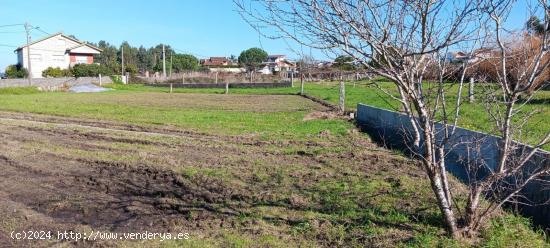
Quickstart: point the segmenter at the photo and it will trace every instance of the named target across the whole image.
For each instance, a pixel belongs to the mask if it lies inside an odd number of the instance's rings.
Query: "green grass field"
[[[111,84],[114,91],[105,93],[105,95],[116,94],[127,100],[97,102],[96,96],[90,98],[90,94],[68,95],[61,93],[41,93],[33,88],[16,88],[0,89],[0,110],[19,111],[70,116],[84,116],[94,118],[104,118],[144,124],[166,124],[192,128],[207,127],[211,130],[231,134],[240,134],[245,133],[262,135],[267,133],[281,135],[289,134],[283,126],[269,126],[268,119],[273,118],[292,126],[297,132],[292,135],[304,136],[321,130],[317,127],[305,127],[298,122],[303,112],[280,111],[268,115],[257,111],[248,111],[244,114],[230,113],[219,116],[219,109],[214,108],[199,112],[190,111],[185,108],[171,108],[158,111],[150,112],[148,108],[152,99],[145,107],[139,104],[134,104],[123,96],[130,94],[161,93],[169,93],[169,88],[147,86],[136,84],[125,85]],[[535,144],[550,130],[550,91],[539,91],[534,98],[532,103],[526,104],[520,113],[516,114],[515,123],[523,122],[526,115],[533,111],[539,111],[532,115],[521,132],[516,133],[515,138],[522,143]],[[378,89],[363,82],[354,83],[348,82],[346,86],[346,108],[354,111],[358,103],[363,103],[373,106],[391,110],[400,110],[400,105]],[[465,97],[461,106],[458,125],[465,128],[497,135],[498,133],[483,104],[478,102],[471,103],[465,102]],[[336,82],[326,82],[322,83],[305,83],[305,94],[337,104],[339,96],[339,88]],[[294,88],[231,89],[229,94],[246,95],[290,95],[300,93],[297,82]],[[224,89],[197,89],[175,88],[173,93],[199,93],[222,94]],[[450,110],[454,110],[457,87],[453,86],[447,89],[447,102]],[[393,84],[386,82],[379,82],[379,86],[395,94]],[[340,134],[343,129],[336,123],[332,123],[330,130]],[[219,125],[220,121],[230,121],[232,125]],[[81,101],[94,104],[84,105],[76,103]],[[542,147],[550,151],[550,143]]]
[[[17,137],[19,128],[30,137],[22,140],[29,143],[19,149],[8,144],[5,148],[22,158],[33,155],[21,152],[31,148],[33,154],[47,154],[56,159],[68,157],[74,160],[99,159],[123,163],[138,164],[175,171],[190,183],[201,182],[217,190],[229,189],[246,196],[244,200],[229,198],[216,207],[234,207],[240,214],[233,217],[212,215],[207,220],[201,237],[189,241],[136,244],[145,247],[275,247],[301,246],[306,247],[363,247],[369,245],[387,247],[548,247],[547,239],[541,231],[534,231],[527,219],[504,212],[484,228],[478,240],[453,241],[444,236],[442,223],[427,180],[415,162],[396,153],[381,148],[370,142],[367,136],[356,131],[353,123],[340,118],[305,118],[312,113],[324,111],[323,107],[304,98],[290,95],[297,93],[298,88],[256,89],[231,89],[231,94],[225,96],[220,89],[176,89],[174,94],[167,93],[169,89],[132,85],[112,85],[113,91],[100,93],[37,92],[34,88],[0,89],[0,110],[112,121],[150,127],[164,126],[214,135],[216,140],[187,138],[183,139],[101,131],[101,135],[112,138],[96,141],[70,133],[99,134],[99,130],[71,129],[53,124],[40,124],[28,130],[25,122],[19,123],[8,118],[2,132]],[[352,109],[359,101],[381,107],[388,106],[376,91],[363,85],[348,83],[346,107]],[[337,102],[338,88],[332,83],[306,84],[306,93],[331,102]],[[226,218],[237,224],[234,228],[221,227],[217,220]],[[264,141],[254,145],[239,143],[239,138]],[[90,152],[79,148],[83,143],[94,150]],[[144,140],[138,144],[123,143],[128,140]],[[122,246],[136,247],[135,243],[128,242]],[[51,133],[58,135],[56,139],[49,141]],[[460,183],[453,179],[453,184],[460,189]],[[150,145],[160,142],[163,146]],[[66,130],[57,133],[51,130]],[[218,154],[219,149],[227,153]]]
[[[521,112],[516,115],[515,122],[517,123],[523,121],[525,116],[534,111],[539,111],[530,117],[530,121],[526,124],[521,133],[517,133],[516,138],[521,142],[531,144],[535,144],[550,131],[550,91],[539,91],[533,99],[532,103],[527,104],[523,107]],[[346,108],[350,110],[355,110],[358,103],[362,103],[381,108],[392,110],[399,110],[400,106],[397,101],[393,100],[378,89],[363,82],[354,83],[346,82]],[[494,122],[490,119],[485,106],[479,102],[470,103],[466,102],[467,91],[464,90],[458,125],[465,128],[492,134],[499,134],[495,129]],[[339,87],[337,82],[323,82],[319,83],[305,83],[305,94],[310,95],[337,105],[339,98]],[[295,88],[231,89],[231,94],[299,94],[299,84],[295,82]],[[169,92],[169,89],[139,85],[112,85],[113,88],[124,91],[145,92]],[[455,84],[447,89],[447,95],[446,97],[448,106],[450,110],[454,110],[458,88]],[[183,93],[223,93],[222,89],[181,89],[174,89],[174,92]],[[396,92],[393,84],[388,82],[378,82],[380,87],[391,93],[396,94]],[[550,143],[542,147],[547,150],[550,150]],[[476,92],[484,91],[485,89],[478,86]]]
[[[242,95],[238,97],[233,95],[213,95],[217,98],[208,106],[201,104],[200,95],[192,94],[169,94],[150,92],[113,91],[99,94],[71,94],[59,92],[16,95],[0,95],[0,110],[24,112],[120,121],[136,124],[156,125],[154,124],[171,125],[196,131],[227,135],[248,135],[266,138],[284,137],[298,139],[303,139],[309,136],[313,136],[326,129],[336,135],[344,133],[349,124],[343,121],[337,120],[322,121],[318,120],[311,120],[306,123],[301,120],[312,107],[313,102],[293,96],[274,96],[269,98],[255,99],[253,95],[248,97],[238,106],[233,106],[229,110],[224,102],[242,101]],[[280,106],[281,101],[285,103],[287,107]],[[318,111],[323,109],[315,105]],[[258,104],[257,100],[265,101]]]

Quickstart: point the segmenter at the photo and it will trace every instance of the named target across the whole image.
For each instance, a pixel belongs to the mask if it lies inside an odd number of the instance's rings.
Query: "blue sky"
[[[159,0],[155,1],[123,0],[89,0],[85,1],[67,0],[48,1],[44,0],[0,0],[0,26],[27,22],[49,33],[62,31],[67,34],[72,34],[82,40],[93,42],[104,40],[112,44],[118,45],[123,41],[127,41],[134,46],[142,45],[148,47],[161,43],[169,44],[181,51],[185,51],[199,57],[238,55],[242,50],[252,47],[260,47],[272,54],[286,54],[293,58],[298,57],[289,50],[289,44],[282,40],[270,40],[259,36],[237,13],[231,0]],[[12,27],[0,27],[0,72],[8,65],[16,63],[16,56],[13,52],[14,47],[26,43],[22,25]],[[522,25],[527,15],[525,1],[518,1],[518,7],[512,12],[509,23],[516,28]],[[31,39],[38,39],[47,35],[34,29]],[[315,57],[324,57],[322,53],[313,51]]]
[[[233,54],[238,56],[242,50],[252,47],[260,47],[272,54],[286,54],[293,57],[286,43],[281,40],[270,40],[259,36],[240,16],[236,11],[231,0],[160,0],[156,1],[102,0],[74,1],[64,0],[47,1],[31,0],[0,0],[0,26],[27,22],[49,33],[62,31],[66,34],[73,34],[79,39],[92,42],[104,40],[112,44],[119,45],[123,41],[127,41],[134,46],[142,45],[149,47],[162,43],[169,44],[178,49],[199,56],[228,56]],[[0,44],[18,46],[26,43],[23,25],[14,27],[0,27]],[[16,56],[13,52],[13,47],[0,46],[0,72],[8,65],[16,63]],[[32,39],[38,39],[47,35],[38,31],[32,31]]]

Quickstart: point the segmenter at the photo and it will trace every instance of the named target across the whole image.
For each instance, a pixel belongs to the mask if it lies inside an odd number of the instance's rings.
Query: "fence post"
[[[170,93],[174,92],[173,91],[173,85],[174,84],[170,83]]]
[[[229,81],[226,81],[225,86],[225,94],[228,94],[229,92]]]
[[[183,73],[182,76],[182,84],[185,84],[185,73]]]
[[[475,78],[471,77],[469,83],[469,87],[468,98],[470,103],[472,103],[474,100],[474,79]]]
[[[303,73],[299,74],[301,75],[300,77],[301,89],[300,94],[303,95],[304,95],[304,75]]]
[[[345,85],[344,81],[340,81],[339,102],[339,109],[342,114],[345,113]]]
[[[293,89],[294,86],[293,81],[294,77],[294,73],[292,70],[291,74],[291,78],[290,76],[291,82],[291,86]]]
[[[102,75],[101,74],[97,75],[99,76],[99,86],[102,86]]]
[[[217,85],[218,81],[218,72],[216,72],[215,75],[215,82]]]

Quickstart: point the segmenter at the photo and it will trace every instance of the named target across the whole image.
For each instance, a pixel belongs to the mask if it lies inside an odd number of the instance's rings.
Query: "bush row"
[[[27,69],[22,67],[22,66],[18,64],[16,65],[9,65],[5,70],[5,74],[7,78],[24,78],[28,76],[28,72]]]
[[[100,74],[106,76],[110,76],[112,73],[110,69],[105,66],[97,64],[78,64],[68,69],[62,69],[49,67],[41,73],[43,77],[72,77],[70,76],[79,77],[95,77]]]
[[[62,77],[96,77],[100,74],[105,76],[109,76],[113,74],[111,70],[105,66],[97,64],[78,64],[68,69],[62,69],[58,67],[54,68],[53,67],[49,67],[42,72],[42,77],[51,77],[55,78]],[[28,72],[26,68],[24,68],[18,64],[16,65],[10,65],[5,69],[5,73],[8,78],[24,78],[28,76]]]

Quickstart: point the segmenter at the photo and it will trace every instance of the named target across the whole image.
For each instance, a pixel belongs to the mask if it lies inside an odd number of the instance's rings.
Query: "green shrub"
[[[112,75],[112,71],[110,69],[103,65],[95,64],[75,64],[77,65],[73,66],[70,70],[72,74],[76,77],[95,77],[99,75],[100,74],[106,76]]]
[[[267,52],[260,48],[251,48],[242,52],[241,53],[238,58],[239,64],[245,66],[250,70],[258,68],[261,64],[263,62],[267,60],[268,56]]]
[[[199,61],[195,56],[187,54],[176,54],[173,56],[172,63],[172,69],[176,72],[180,72],[186,70],[195,70],[199,68]]]
[[[113,83],[116,84],[123,84],[123,82],[120,75],[111,75],[110,77]]]
[[[130,75],[133,75],[137,73],[138,71],[138,69],[136,65],[134,64],[126,64],[124,69],[126,70],[124,71],[130,73]]]
[[[28,72],[26,68],[24,68],[19,64],[15,64],[17,65],[10,65],[5,69],[5,73],[8,78],[25,78],[28,76]]]
[[[60,69],[59,67],[53,68],[54,67],[49,67],[43,71],[42,74],[43,77],[52,77],[56,78],[61,77],[69,77],[73,75],[69,69]]]

